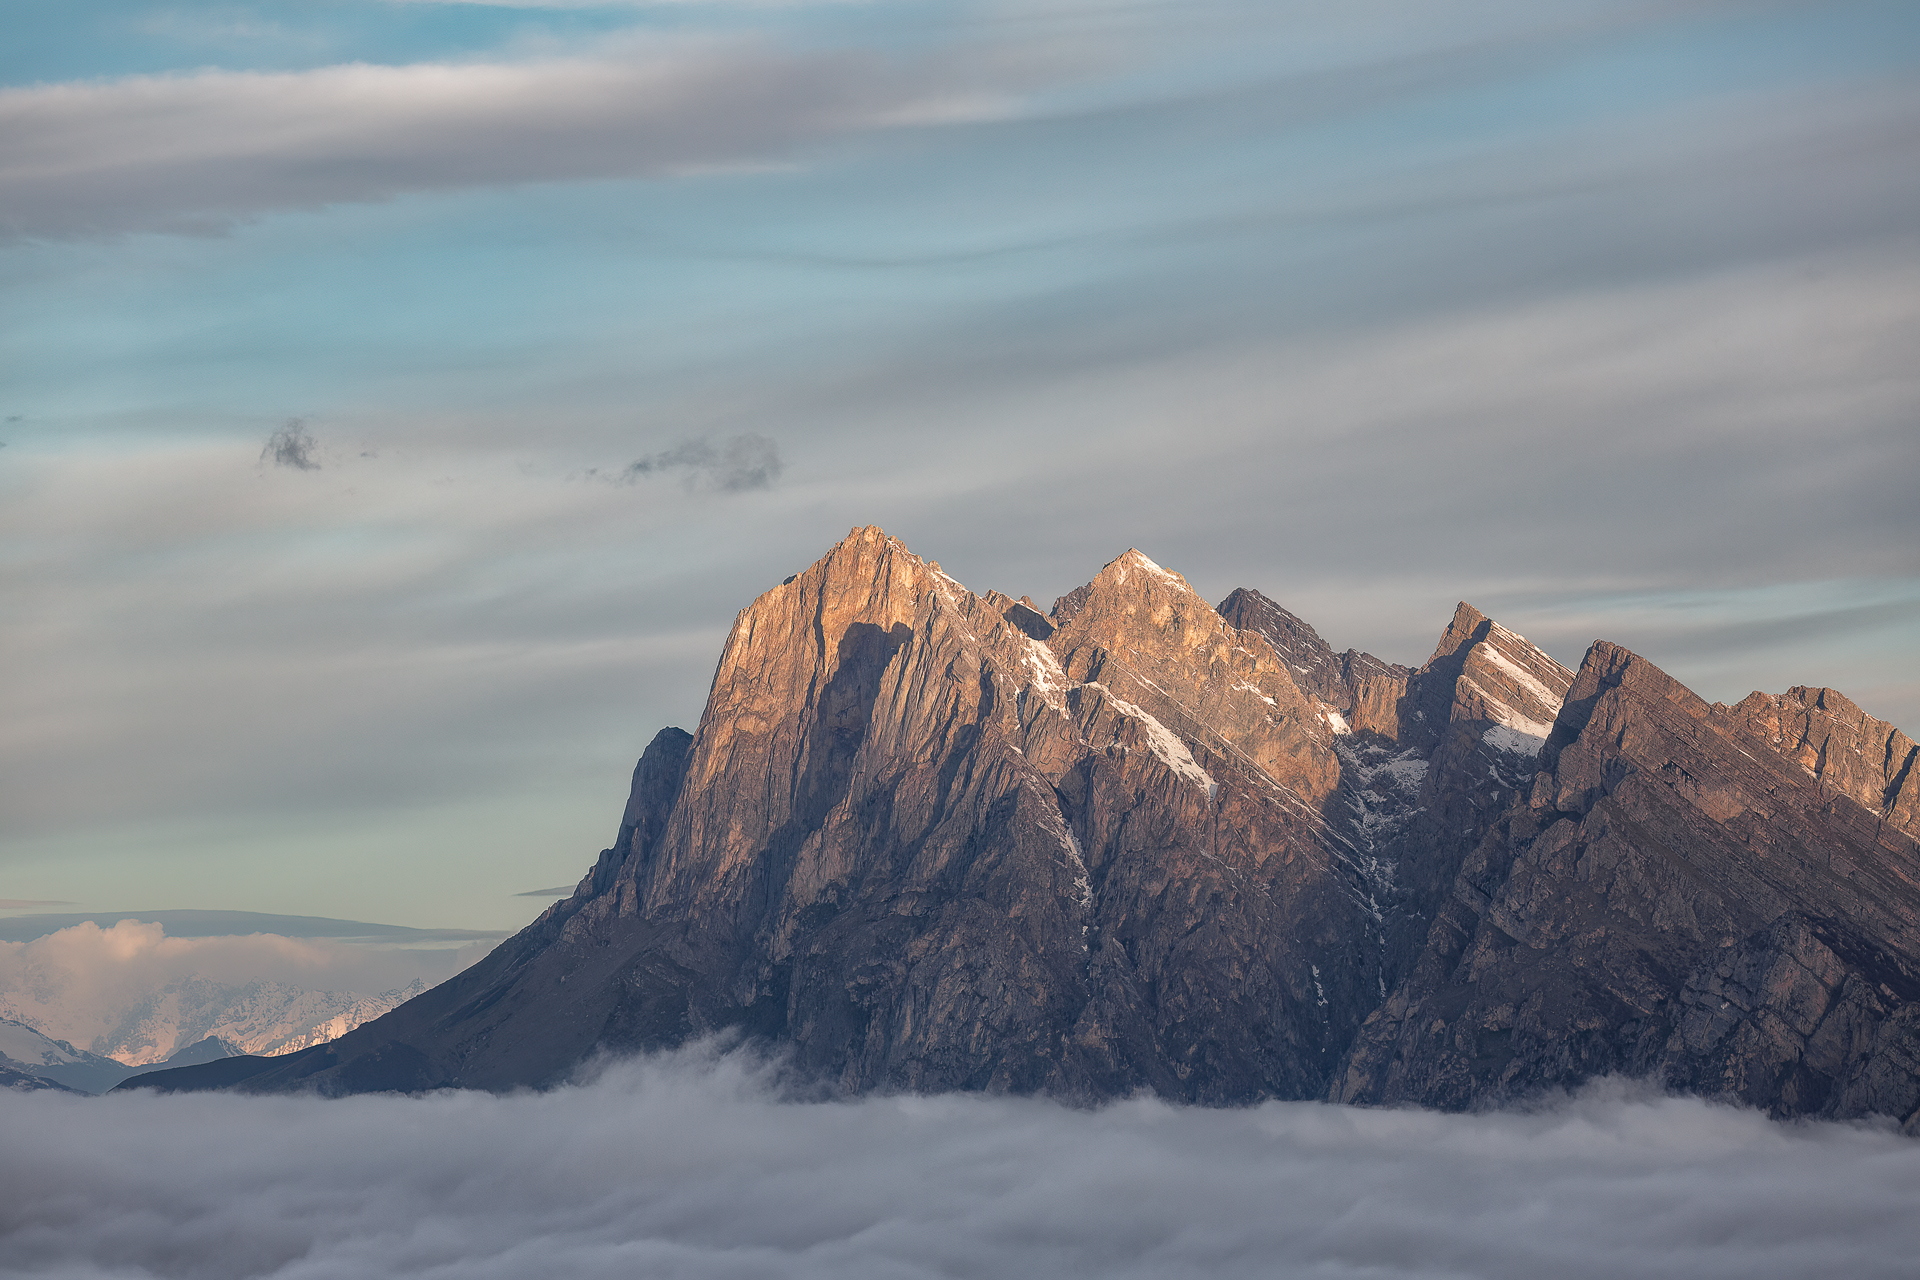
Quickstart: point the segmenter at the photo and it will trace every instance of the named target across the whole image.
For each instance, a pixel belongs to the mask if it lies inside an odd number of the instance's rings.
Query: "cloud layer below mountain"
[[[0,1094],[0,1267],[70,1276],[273,1277],[775,1277],[1056,1276],[1567,1277],[1888,1277],[1909,1275],[1919,1240],[1920,1146],[1871,1127],[1777,1125],[1754,1113],[1639,1093],[1612,1081],[1535,1112],[1461,1116],[1290,1103],[1221,1111],[1176,1109],[1148,1099],[1082,1112],[1030,1100],[912,1096],[829,1103],[787,1101],[764,1066],[700,1050],[611,1067],[591,1083],[543,1094],[318,1099],[129,1095],[96,1100]]]

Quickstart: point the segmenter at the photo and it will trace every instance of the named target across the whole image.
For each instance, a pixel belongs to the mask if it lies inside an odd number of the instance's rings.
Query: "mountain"
[[[0,1071],[46,1081],[74,1092],[97,1094],[105,1092],[134,1072],[134,1068],[113,1059],[78,1049],[66,1041],[53,1039],[27,1024],[8,1018],[0,1018]],[[44,1086],[13,1080],[9,1075],[4,1082],[15,1088],[39,1088]]]
[[[85,1091],[72,1088],[45,1076],[22,1071],[5,1063],[0,1063],[0,1087],[17,1092],[60,1092],[84,1095]]]
[[[140,1066],[171,1060],[172,1056],[211,1038],[234,1045],[240,1053],[267,1055],[281,1054],[325,1042],[388,1011],[425,989],[425,983],[417,979],[406,987],[381,993],[318,991],[267,979],[233,984],[190,975],[144,993],[95,1044],[113,1055]]]
[[[12,1019],[0,1018],[0,1083],[13,1088],[37,1089],[54,1086],[74,1093],[102,1094],[140,1071],[141,1067],[75,1048],[67,1041],[53,1039],[35,1028]],[[167,1068],[195,1065],[242,1054],[242,1048],[215,1036],[179,1050],[158,1065]]]
[[[662,730],[640,760],[617,837],[572,893],[481,963],[326,1046],[140,1076],[140,1087],[349,1092],[458,1086],[501,1088],[562,1080],[594,1051],[659,1047],[726,1029],[786,1044],[797,1067],[840,1091],[1007,1089],[1092,1101],[1138,1090],[1202,1104],[1313,1097],[1465,1107],[1620,1069],[1792,1114],[1916,1116],[1919,872],[1912,742],[1826,689],[1710,707],[1638,657],[1598,641],[1576,673],[1464,603],[1418,670],[1331,649],[1305,621],[1248,589],[1212,608],[1180,577],[1131,550],[1043,614],[1029,599],[971,591],[872,527],[757,599],[734,623],[698,731]]]
[[[238,1052],[269,1055],[288,1052],[328,1041],[390,1010],[427,988],[419,978],[406,986],[380,993],[316,990],[278,981],[223,982],[191,974],[124,992],[106,1005],[79,1003],[55,982],[0,992],[0,1019],[49,1027],[60,1034],[87,1039],[93,1057],[141,1067],[171,1062],[177,1054],[212,1037],[235,1046]],[[96,1031],[89,1038],[76,1025]]]

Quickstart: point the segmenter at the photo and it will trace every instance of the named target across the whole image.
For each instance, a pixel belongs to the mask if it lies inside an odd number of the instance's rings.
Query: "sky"
[[[1812,1275],[1884,1280],[1910,1276],[1919,1238],[1920,1144],[1874,1125],[1775,1124],[1758,1112],[1651,1094],[1610,1079],[1533,1110],[1467,1115],[1284,1102],[1234,1109],[1179,1109],[1145,1097],[1093,1110],[980,1094],[810,1102],[786,1095],[777,1070],[698,1046],[674,1056],[616,1064],[584,1084],[540,1093],[313,1098],[125,1093],[96,1098],[0,1092],[8,1159],[0,1164],[0,1267],[16,1274],[204,1280],[364,1280],[455,1275],[483,1280],[657,1276],[688,1280],[916,1280],[923,1277],[1299,1277],[1303,1280],[1616,1280],[1799,1280]]]
[[[694,727],[733,614],[858,525],[878,524],[970,586],[1051,601],[1136,546],[1215,599],[1254,586],[1306,617],[1334,644],[1418,665],[1463,598],[1575,665],[1595,637],[1624,643],[1714,700],[1824,683],[1914,734],[1920,715],[1920,10],[1909,3],[1279,0],[709,0],[531,5],[354,0],[221,4],[0,0],[0,803],[0,911],[214,909],[319,915],[441,929],[516,929],[614,837],[635,757],[662,725]]]

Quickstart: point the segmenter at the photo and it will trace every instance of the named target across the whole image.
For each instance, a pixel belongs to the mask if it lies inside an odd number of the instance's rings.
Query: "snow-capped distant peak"
[[[75,1065],[85,1060],[71,1045],[47,1036],[27,1024],[8,1018],[0,1018],[0,1055],[26,1067]]]
[[[67,1041],[55,1039],[16,1019],[0,1018],[0,1069],[13,1071],[87,1093],[102,1093],[133,1072],[132,1068],[114,1059],[77,1049]]]

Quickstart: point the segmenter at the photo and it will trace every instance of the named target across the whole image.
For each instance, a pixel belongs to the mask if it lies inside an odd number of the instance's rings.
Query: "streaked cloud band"
[[[1008,108],[1004,96],[960,85],[948,67],[909,64],[854,50],[786,52],[759,40],[621,40],[600,55],[514,63],[379,65],[359,63],[280,73],[217,71],[0,90],[0,237],[57,238],[116,232],[216,230],[235,220],[279,210],[388,199],[403,193],[549,181],[651,176],[776,161],[807,140],[870,129],[989,116]]]

